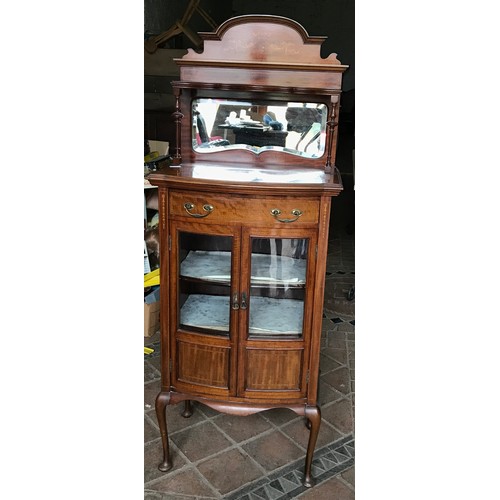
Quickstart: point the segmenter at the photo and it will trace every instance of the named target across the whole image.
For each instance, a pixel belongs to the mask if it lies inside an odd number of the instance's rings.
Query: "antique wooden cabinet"
[[[204,52],[191,51],[178,61],[181,81],[173,82],[177,139],[173,164],[148,176],[151,183],[159,187],[161,246],[161,301],[162,387],[155,404],[165,453],[159,470],[171,469],[165,406],[185,401],[184,417],[192,415],[191,401],[197,401],[227,414],[246,415],[274,408],[287,408],[306,418],[310,432],[306,458],[304,484],[312,487],[311,464],[321,419],[317,399],[321,329],[331,197],[339,194],[343,187],[335,161],[341,77],[347,67],[340,64],[334,53],[324,60],[319,54],[323,37],[310,37],[300,24],[281,16],[236,16],[222,24],[214,33],[203,33]]]

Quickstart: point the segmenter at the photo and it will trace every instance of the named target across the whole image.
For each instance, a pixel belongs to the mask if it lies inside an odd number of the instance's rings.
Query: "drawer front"
[[[274,224],[280,225],[289,224],[295,225],[314,224],[318,222],[319,204],[319,199],[309,198],[269,197],[271,196],[254,197],[223,195],[215,193],[207,193],[174,191],[169,194],[169,216],[184,219],[209,223]]]

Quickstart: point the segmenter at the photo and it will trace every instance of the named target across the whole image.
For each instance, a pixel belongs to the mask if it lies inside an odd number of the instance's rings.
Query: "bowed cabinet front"
[[[307,383],[310,375],[309,360],[317,247],[317,227],[319,200],[313,199],[292,199],[275,197],[249,198],[238,207],[238,199],[221,195],[185,194],[175,191],[170,194],[169,251],[170,357],[172,389],[199,396],[246,399],[256,402],[305,400]],[[263,208],[261,216],[253,210],[253,206]],[[294,209],[302,212],[299,217],[293,215]],[[207,212],[202,209],[207,205],[213,208]],[[282,212],[279,216],[272,215],[275,210]]]

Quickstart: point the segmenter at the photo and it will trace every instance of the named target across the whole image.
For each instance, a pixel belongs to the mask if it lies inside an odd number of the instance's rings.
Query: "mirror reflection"
[[[204,98],[194,100],[192,107],[192,139],[193,149],[199,153],[208,153],[216,151],[236,149],[246,149],[258,154],[264,151],[272,150],[281,151],[309,158],[317,158],[323,155],[325,149],[327,108],[324,104],[296,102],[230,100]]]

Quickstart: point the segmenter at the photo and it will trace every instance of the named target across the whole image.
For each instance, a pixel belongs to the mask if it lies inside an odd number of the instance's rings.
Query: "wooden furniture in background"
[[[334,54],[323,60],[319,53],[324,37],[312,37],[296,22],[283,17],[250,15],[227,20],[214,33],[201,33],[205,48],[200,54],[191,50],[178,61],[181,79],[175,83],[177,144],[174,148],[174,165],[150,174],[149,181],[159,188],[161,251],[161,336],[162,386],[155,405],[165,454],[159,468],[164,472],[171,468],[165,406],[185,401],[184,417],[192,415],[191,400],[229,414],[247,415],[274,408],[287,408],[306,418],[310,431],[305,464],[304,486],[312,487],[311,464],[321,419],[317,399],[321,330],[331,198],[342,192],[342,182],[335,161],[341,77],[347,66],[341,65]],[[211,141],[209,145],[197,142],[196,114],[200,108],[212,105],[248,106],[241,113],[259,111],[280,113],[290,107],[313,107],[318,113],[316,153],[294,150],[295,138],[286,146],[265,146]],[[241,120],[241,125],[265,129],[266,125],[253,118]],[[294,131],[281,116],[283,130]]]

